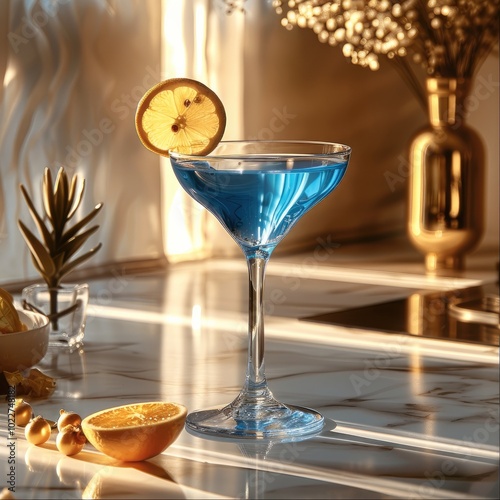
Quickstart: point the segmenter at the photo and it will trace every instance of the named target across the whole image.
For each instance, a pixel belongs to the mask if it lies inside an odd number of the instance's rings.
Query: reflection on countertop
[[[485,285],[440,292],[418,291],[409,293],[405,298],[323,314],[306,317],[304,320],[373,330],[383,332],[406,333],[412,335],[444,339],[451,341],[471,342],[498,346],[500,330],[498,304],[498,286],[494,283]]]
[[[271,389],[280,400],[319,409],[328,421],[322,433],[306,440],[286,443],[203,439],[184,431],[176,442],[162,454],[141,464],[119,464],[98,453],[89,445],[76,457],[63,457],[54,447],[54,436],[43,447],[28,446],[21,431],[16,431],[15,498],[411,498],[498,498],[499,490],[498,346],[493,343],[454,342],[429,336],[307,321],[299,318],[405,299],[417,292],[442,293],[496,282],[494,273],[474,270],[461,277],[428,278],[415,272],[373,266],[350,276],[347,261],[334,266],[334,258],[315,262],[312,255],[279,257],[270,264],[266,285],[266,372]],[[63,408],[86,415],[104,408],[140,401],[167,400],[183,403],[191,410],[227,403],[236,395],[243,382],[246,359],[247,286],[244,262],[217,260],[175,265],[164,271],[140,275],[125,275],[118,269],[111,276],[90,282],[91,298],[84,347],[73,352],[51,349],[38,368],[57,379],[57,386],[50,398],[32,401],[36,413],[52,418]],[[6,414],[0,413],[0,438],[7,440]],[[9,450],[0,446],[0,462],[6,470]]]

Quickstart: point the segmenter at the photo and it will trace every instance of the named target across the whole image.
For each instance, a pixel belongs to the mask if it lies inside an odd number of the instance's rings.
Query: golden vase
[[[412,138],[409,150],[409,182],[407,230],[410,240],[417,249],[424,254],[426,271],[433,274],[442,270],[459,270],[465,267],[465,255],[479,243],[484,229],[484,147],[478,134],[464,123],[466,111],[466,98],[470,89],[470,82],[453,78],[427,78],[429,123]]]

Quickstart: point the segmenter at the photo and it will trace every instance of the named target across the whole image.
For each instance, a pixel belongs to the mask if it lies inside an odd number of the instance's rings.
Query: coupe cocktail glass
[[[291,438],[319,432],[325,423],[322,415],[315,410],[281,403],[274,398],[267,384],[264,368],[264,323],[263,290],[266,265],[273,250],[298,220],[311,208],[323,199],[339,184],[345,173],[351,153],[350,147],[341,144],[305,141],[231,141],[220,143],[209,156],[195,156],[170,152],[171,165],[179,182],[187,193],[214,215],[242,249],[247,261],[249,277],[249,292],[248,361],[244,386],[234,401],[222,408],[196,411],[188,415],[186,426],[197,433],[238,438]]]

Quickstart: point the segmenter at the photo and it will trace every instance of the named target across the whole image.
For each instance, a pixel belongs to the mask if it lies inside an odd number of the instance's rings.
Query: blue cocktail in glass
[[[247,260],[249,276],[249,295],[248,360],[245,383],[240,393],[233,402],[221,408],[196,411],[188,415],[186,426],[197,433],[238,438],[291,438],[319,432],[323,428],[324,419],[316,410],[284,404],[275,399],[268,386],[264,370],[264,325],[263,290],[266,265],[273,250],[299,219],[310,209],[322,200],[339,184],[345,173],[351,153],[350,147],[341,144],[305,141],[230,141],[221,143],[207,156],[195,156],[170,152],[171,165],[179,182],[187,193],[214,215],[241,248]]]

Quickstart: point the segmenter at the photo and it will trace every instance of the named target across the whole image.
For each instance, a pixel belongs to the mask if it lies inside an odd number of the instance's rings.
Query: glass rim
[[[219,142],[212,152],[206,155],[199,155],[187,153],[180,153],[176,151],[169,150],[169,156],[178,161],[208,159],[221,160],[240,159],[244,156],[246,156],[250,153],[228,153],[214,154],[214,152],[220,145],[263,145],[267,144],[281,146],[287,145],[306,146],[321,146],[326,147],[335,148],[338,150],[332,151],[322,151],[306,153],[298,153],[288,152],[285,150],[281,153],[268,152],[260,153],[253,160],[257,161],[264,160],[273,159],[279,156],[281,158],[285,157],[289,159],[298,158],[323,158],[327,159],[338,158],[345,158],[345,156],[351,154],[352,148],[344,144],[335,142],[306,140],[227,140]]]

